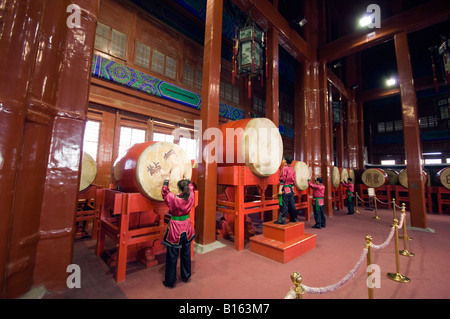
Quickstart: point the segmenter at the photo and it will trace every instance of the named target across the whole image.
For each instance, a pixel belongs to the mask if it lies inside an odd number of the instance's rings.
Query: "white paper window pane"
[[[92,156],[95,161],[97,160],[97,157],[99,140],[100,122],[96,121],[88,120],[85,127],[85,132],[84,137],[83,148],[84,152],[85,152]]]
[[[383,122],[379,123],[378,124],[378,132],[385,132],[385,123]]]
[[[177,66],[176,59],[174,59],[168,56],[166,56],[166,66],[165,75],[170,78],[175,79],[176,77],[176,70]]]
[[[189,159],[195,159],[196,157],[196,153],[197,147],[196,140],[182,137],[179,140],[179,145],[186,153]]]
[[[110,27],[107,26],[99,22],[97,26],[96,33],[95,44],[95,48],[102,51],[107,52],[108,50],[108,46],[110,34]]]
[[[158,51],[153,49],[152,60],[152,68],[151,66],[152,71],[162,74],[164,74],[164,54]]]
[[[119,157],[123,155],[129,148],[135,144],[144,142],[145,140],[145,130],[133,128],[123,126],[120,128],[119,149]]]
[[[193,87],[194,85],[194,70],[192,66],[188,65],[184,65],[183,78],[183,83],[187,85],[188,86]]]
[[[155,141],[168,142],[173,143],[174,140],[174,136],[170,134],[166,134],[158,133],[154,132],[156,133],[153,133],[153,141]]]
[[[136,51],[136,59],[135,63],[140,66],[147,68],[149,67],[150,55],[150,47],[147,46],[139,42],[137,42]]]
[[[381,160],[381,165],[395,165],[395,160]]]
[[[112,33],[111,50],[111,54],[122,58],[125,58],[126,53],[127,37],[126,35],[115,30],[114,29]]]
[[[442,160],[440,159],[425,159],[425,164],[441,164],[442,162]]]

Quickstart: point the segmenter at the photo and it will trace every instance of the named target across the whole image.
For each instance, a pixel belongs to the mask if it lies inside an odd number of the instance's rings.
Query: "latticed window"
[[[124,34],[102,23],[98,22],[96,33],[95,44],[95,48],[99,50],[117,57],[124,59],[126,58],[127,36]]]
[[[124,126],[121,126],[120,130],[119,147],[119,156],[123,155],[129,148],[135,144],[144,142],[145,140],[146,131],[142,129],[133,128]]]
[[[136,45],[136,59],[135,63],[140,66],[148,69],[149,68],[150,58],[150,47],[139,42],[137,42]]]
[[[92,156],[93,159],[96,160],[98,151],[99,140],[100,122],[98,121],[88,120],[85,127],[85,132],[84,137],[83,148],[84,152],[85,152]]]

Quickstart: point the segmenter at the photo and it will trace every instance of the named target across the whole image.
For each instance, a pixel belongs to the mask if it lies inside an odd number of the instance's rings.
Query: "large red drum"
[[[79,192],[84,190],[91,185],[94,180],[95,180],[97,172],[97,168],[96,163],[92,156],[85,152],[83,152],[82,162],[81,175],[79,188]]]
[[[161,191],[166,175],[169,174],[169,188],[171,192],[178,193],[177,182],[184,177],[190,179],[192,175],[192,166],[191,161],[183,149],[179,146],[175,144],[167,142],[146,142],[133,145],[125,154],[117,159],[114,165],[114,178],[118,186],[119,190],[126,192],[139,192],[148,198],[153,200],[162,201]]]
[[[399,182],[403,187],[408,188],[408,184],[407,169],[405,168],[399,172]],[[426,185],[428,180],[428,176],[426,172],[424,171],[422,171],[422,179],[424,186]]]
[[[308,182],[309,179],[311,179],[311,172],[308,166],[305,162],[299,161],[294,161],[291,163],[291,167],[293,167],[296,173],[296,175],[295,186],[300,190],[305,190],[309,187]]]
[[[386,184],[388,180],[388,175],[384,170],[377,168],[369,168],[371,169],[366,169],[363,173],[361,177],[363,183],[367,186],[371,188],[377,188],[382,186]]]
[[[450,167],[447,167],[442,169],[436,174],[436,178],[439,184],[448,189],[450,189]]]
[[[397,184],[399,179],[399,175],[398,171],[397,171],[393,169],[386,169],[384,170],[388,176],[388,180],[387,184],[390,185],[395,185]]]
[[[224,142],[219,144],[218,161],[218,165],[246,165],[255,176],[262,177],[269,177],[277,172],[282,161],[283,155],[283,142],[278,128],[272,121],[266,118],[255,118],[232,121],[224,124],[219,127],[221,131]]]

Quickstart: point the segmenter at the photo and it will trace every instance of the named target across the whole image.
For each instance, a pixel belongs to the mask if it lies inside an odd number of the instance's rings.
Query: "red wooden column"
[[[332,195],[332,182],[331,177],[332,167],[332,159],[331,134],[332,126],[329,107],[330,108],[328,92],[327,67],[325,61],[316,62],[317,68],[317,78],[316,80],[319,88],[317,96],[319,105],[319,114],[315,115],[320,119],[319,133],[320,138],[320,142],[316,151],[320,154],[320,164],[321,174],[325,188],[325,213],[328,217],[333,215]]]
[[[203,67],[201,116],[202,126],[202,138],[204,131],[208,128],[218,128],[219,122],[220,75],[221,55],[223,0],[208,0],[206,13],[205,32]],[[198,178],[199,204],[196,213],[196,232],[197,242],[204,245],[209,244],[215,241],[216,215],[217,179],[217,162],[211,162],[200,153],[201,161],[198,166]],[[202,145],[203,151],[209,143],[215,141],[203,140]]]
[[[47,71],[56,61],[60,61],[54,80],[55,91],[54,102],[57,113],[53,119],[50,146],[50,152],[47,165],[45,186],[43,192],[42,209],[39,228],[40,238],[37,248],[36,263],[34,274],[34,285],[43,285],[48,289],[66,288],[67,266],[72,263],[74,237],[73,239],[74,222],[77,206],[76,201],[78,196],[81,167],[82,150],[88,103],[94,46],[97,22],[98,2],[86,0],[66,0],[52,7],[47,4],[45,13],[55,21],[45,21],[42,25],[42,34],[51,35],[57,24],[58,26],[61,49],[53,51],[50,47],[43,55],[41,69],[43,77]],[[81,8],[79,28],[68,28],[64,20],[59,22],[56,17],[62,15],[68,17],[67,8],[73,2]]]
[[[427,228],[427,215],[424,184],[422,180],[421,145],[420,134],[418,124],[418,118],[417,101],[410,58],[407,33],[402,31],[394,36],[401,99],[402,103],[402,113],[404,140],[407,165],[408,188],[410,201],[411,226],[421,228]]]
[[[296,125],[294,125],[294,146],[295,160],[299,161],[303,161],[306,163],[310,163],[312,158],[311,155],[311,142],[309,138],[308,120],[310,112],[309,104],[310,98],[310,63],[306,61],[303,65],[298,64],[296,68],[296,72],[294,104],[295,105],[294,112],[294,116]]]
[[[32,284],[32,265],[28,262],[22,262],[22,269],[28,270],[23,284],[15,294],[7,293],[6,288],[7,277],[15,270],[13,266],[7,264],[8,254],[11,246],[10,239],[12,232],[12,220],[17,221],[18,215],[14,216],[14,210],[16,182],[20,166],[27,164],[30,175],[28,177],[28,199],[32,203],[23,203],[30,206],[21,208],[22,213],[35,206],[34,210],[29,213],[39,217],[41,195],[38,193],[45,178],[45,162],[41,159],[46,156],[47,152],[38,152],[37,146],[42,147],[42,143],[31,146],[37,150],[33,154],[36,160],[27,162],[22,155],[23,139],[29,104],[27,95],[29,83],[33,71],[35,56],[37,51],[38,37],[36,33],[43,15],[43,1],[29,1],[25,2],[12,0],[3,2],[2,30],[0,36],[0,126],[2,134],[0,141],[0,205],[1,209],[0,218],[0,298],[15,297],[26,292]],[[28,225],[24,223],[24,232],[28,232],[30,237],[37,234],[38,220],[33,218],[27,221]],[[32,251],[25,254],[22,260],[26,260],[27,254],[30,259],[35,257],[36,239],[32,244]],[[28,126],[33,126],[30,120]],[[19,246],[15,250],[22,250]]]
[[[50,287],[45,280],[41,280],[39,269],[64,285],[67,277],[66,267],[72,262],[73,237],[81,162],[82,139],[85,123],[93,47],[95,36],[97,3],[85,0],[73,1],[59,1],[51,4],[47,1],[21,1],[12,0],[4,2],[4,21],[0,42],[0,102],[2,109],[0,115],[2,131],[5,135],[0,144],[0,153],[2,157],[2,202],[0,250],[0,296],[7,298],[20,297],[36,284]],[[69,17],[68,6],[73,3],[79,5],[80,27],[70,27],[66,22]],[[40,245],[48,238],[55,240],[44,248]]]
[[[279,124],[279,40],[278,31],[274,27],[270,27],[268,31],[267,42],[268,49],[267,50],[268,72],[268,77],[266,83],[266,117],[270,119],[278,128]]]

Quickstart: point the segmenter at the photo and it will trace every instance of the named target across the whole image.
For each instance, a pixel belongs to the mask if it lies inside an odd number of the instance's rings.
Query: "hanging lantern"
[[[233,49],[233,84],[234,82],[234,77],[238,78],[243,75],[247,80],[248,96],[251,97],[251,82],[252,78],[260,76],[261,80],[261,85],[263,84],[262,79],[265,67],[264,66],[264,60],[263,49],[265,46],[265,36],[263,31],[257,27],[255,23],[252,22],[250,26],[244,26],[241,30],[236,30]]]

